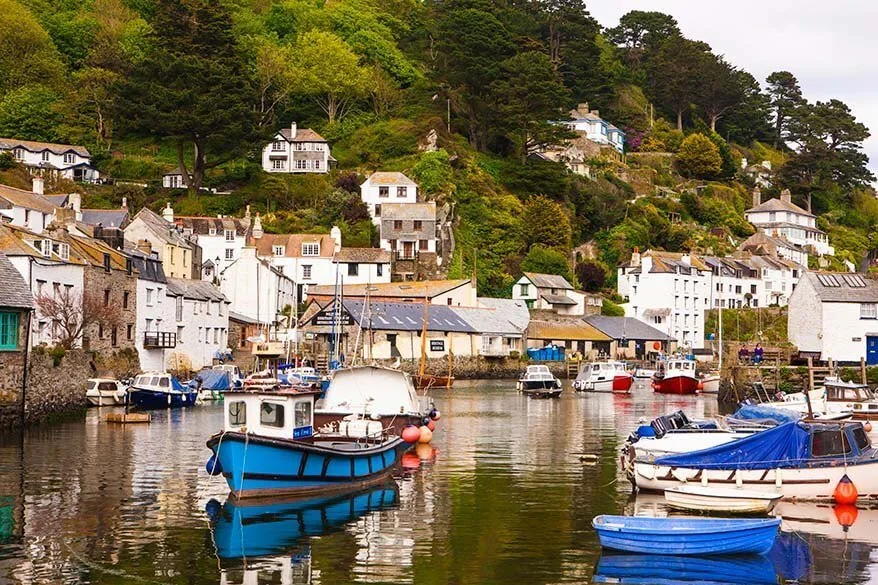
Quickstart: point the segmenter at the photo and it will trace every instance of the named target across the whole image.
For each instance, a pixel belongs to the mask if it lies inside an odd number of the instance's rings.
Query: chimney
[[[641,256],[639,250],[636,246],[633,250],[631,257],[630,264],[631,267],[637,267],[641,265]]]
[[[806,203],[806,210],[808,213],[812,213],[812,197],[810,192],[807,196]]]
[[[293,140],[296,138],[297,134],[297,122],[293,121],[292,123],[291,121],[291,126],[290,139]]]
[[[264,233],[259,213],[257,213],[253,222],[252,237],[255,239],[261,239]]]
[[[121,209],[123,209],[127,210],[128,208],[127,201],[127,197],[124,197],[123,195],[121,205]]]
[[[32,180],[32,192],[40,195],[44,195],[44,180],[42,176],[34,176]]]
[[[338,253],[342,246],[342,237],[340,228],[337,226],[333,226],[330,232],[330,236],[334,241],[334,253]]]
[[[249,224],[251,220],[250,204],[249,206],[249,203],[246,207],[246,212],[245,210],[244,218],[247,222]]]
[[[150,241],[145,239],[141,239],[137,241],[136,248],[143,253],[148,256],[152,256],[152,245]]]
[[[758,207],[761,203],[761,191],[759,187],[757,187],[759,186],[755,187],[752,194],[753,202],[753,207]]]
[[[66,227],[69,223],[73,223],[76,218],[75,211],[70,207],[61,208],[57,207],[54,210],[54,220],[53,224],[57,226],[62,226]]]
[[[599,110],[591,110],[590,113],[596,117],[600,118],[600,115]]]
[[[783,202],[787,203],[791,203],[791,193],[789,189],[785,189],[781,191],[780,196],[780,200]]]
[[[746,169],[748,164],[748,160],[746,157],[742,157],[741,162],[741,169],[744,170]]]
[[[73,210],[75,219],[77,221],[82,221],[81,202],[81,194],[75,192],[68,195],[68,201],[69,207]]]
[[[162,212],[162,216],[167,222],[172,223],[174,222],[174,213],[172,208],[170,202],[167,202],[166,206]]]

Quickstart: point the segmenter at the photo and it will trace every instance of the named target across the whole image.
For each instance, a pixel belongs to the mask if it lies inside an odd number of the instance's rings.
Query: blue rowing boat
[[[752,553],[763,554],[770,551],[777,536],[781,518],[760,519],[663,518],[602,515],[594,518],[593,523],[601,544],[605,548],[630,552],[664,555],[707,555]]]
[[[689,584],[710,585],[776,585],[778,576],[772,560],[763,555],[720,555],[699,557],[670,555],[636,554],[611,552],[603,552],[598,561],[592,582],[634,585],[666,585]]]
[[[277,391],[237,390],[226,392],[224,410],[224,430],[212,436],[207,443],[213,454],[205,466],[210,474],[224,476],[235,499],[283,496],[307,496],[363,488],[384,481],[410,446],[399,436],[388,434],[379,421],[365,420],[344,420],[339,423],[338,432],[314,434],[313,429],[314,396],[321,390],[292,388]]]

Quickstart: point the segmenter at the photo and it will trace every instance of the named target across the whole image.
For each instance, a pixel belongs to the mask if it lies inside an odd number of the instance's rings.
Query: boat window
[[[600,370],[600,366],[598,365],[594,365],[592,369],[592,370],[596,372]]]
[[[87,389],[90,390],[94,389],[98,386],[98,382],[93,380],[89,380],[87,385]]]
[[[147,383],[146,381],[146,377],[144,376],[140,376],[136,378],[135,384],[139,385],[143,385]]]
[[[268,402],[263,402],[261,406],[260,421],[262,425],[282,428],[284,425],[284,405]]]
[[[853,439],[857,447],[861,452],[867,449],[872,445],[865,430],[862,426],[859,425],[852,428]]]
[[[159,387],[166,388],[170,386],[168,377],[162,377],[160,378],[159,379],[159,384],[158,382]]]
[[[235,401],[229,403],[228,407],[229,417],[229,422],[230,426],[240,426],[246,424],[246,403],[243,401]]]
[[[113,382],[102,382],[98,384],[98,388],[99,390],[108,391],[115,391],[117,388],[115,383]]]
[[[295,404],[294,411],[294,427],[297,428],[309,426],[311,425],[311,403],[308,401],[300,401]]]
[[[815,431],[812,435],[812,456],[817,457],[837,456],[851,452],[851,447],[844,432],[837,430],[829,430],[825,431]]]

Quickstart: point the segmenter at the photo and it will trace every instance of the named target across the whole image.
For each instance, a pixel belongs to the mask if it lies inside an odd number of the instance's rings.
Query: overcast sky
[[[875,23],[878,19],[878,3],[873,0],[839,0],[830,3],[810,0],[739,0],[732,2],[710,0],[587,0],[587,8],[603,27],[617,26],[619,17],[631,10],[658,11],[673,15],[686,37],[708,43],[717,54],[723,54],[732,64],[748,71],[761,82],[773,71],[788,70],[796,76],[808,101],[839,99],[849,106],[858,120],[866,124],[873,136],[865,144],[872,171],[878,174],[878,39]]]

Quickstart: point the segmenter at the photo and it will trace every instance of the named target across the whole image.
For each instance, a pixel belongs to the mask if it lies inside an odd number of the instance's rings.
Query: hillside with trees
[[[534,0],[512,3],[489,0],[90,0],[84,1],[0,0],[0,136],[87,145],[102,173],[119,183],[84,187],[87,205],[112,207],[127,197],[130,205],[159,208],[172,198],[179,213],[240,214],[246,205],[263,214],[268,231],[322,231],[337,223],[349,245],[368,245],[376,236],[356,192],[364,176],[377,169],[403,171],[420,183],[423,194],[454,211],[456,251],[448,266],[452,277],[478,269],[481,294],[505,295],[520,269],[564,273],[593,291],[613,284],[616,265],[635,247],[724,252],[754,229],[743,218],[754,182],[740,162],[771,161],[770,186],[762,189],[764,199],[790,188],[795,203],[811,206],[842,259],[860,265],[878,245],[871,236],[878,221],[878,207],[862,144],[870,132],[842,101],[810,102],[793,73],[780,69],[761,81],[712,50],[706,41],[686,38],[672,15],[632,10],[608,30],[589,15],[587,3],[575,0]],[[571,137],[558,123],[584,101],[627,134],[626,157],[590,160],[591,179],[568,171],[564,165],[527,156],[536,149]],[[322,133],[339,165],[329,175],[284,176],[262,173],[258,154],[277,129],[294,122]],[[162,190],[161,174],[180,166],[188,176],[188,190]],[[6,181],[24,180],[8,159],[0,170]],[[437,133],[437,151],[420,148],[431,129]],[[571,270],[572,248],[586,249]]]

